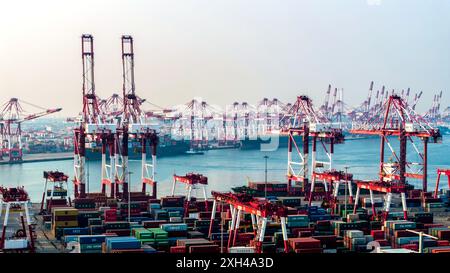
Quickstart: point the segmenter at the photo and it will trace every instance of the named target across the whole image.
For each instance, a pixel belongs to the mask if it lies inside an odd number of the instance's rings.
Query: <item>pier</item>
[[[13,164],[33,163],[36,162],[56,161],[67,160],[72,160],[73,158],[73,152],[65,152],[63,153],[46,153],[28,154],[24,154],[23,157],[22,161],[13,161],[13,162],[6,160],[0,161],[0,165]]]

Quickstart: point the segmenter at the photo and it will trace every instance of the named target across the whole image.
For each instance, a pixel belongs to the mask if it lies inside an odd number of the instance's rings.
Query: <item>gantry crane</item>
[[[438,197],[439,188],[440,180],[441,176],[447,176],[448,182],[448,186],[450,191],[450,169],[438,169],[437,172],[437,179],[434,193],[433,197],[436,198]]]
[[[48,109],[44,109],[41,107],[26,102],[17,98],[12,98],[4,104],[0,113],[0,161],[3,160],[3,155],[8,156],[8,160],[11,162],[21,162],[23,154],[22,137],[22,123],[61,111],[63,108]],[[30,105],[40,109],[42,111],[32,114],[28,114],[22,107],[22,103]]]
[[[190,101],[184,105],[179,114],[180,122],[181,120],[180,128],[183,138],[187,137],[190,141],[192,150],[202,149],[208,145],[210,137],[210,132],[209,123],[219,111],[215,109],[205,101],[200,98],[195,98]]]
[[[114,93],[108,98],[100,101],[99,106],[100,110],[105,116],[107,120],[115,121],[113,120],[117,118],[118,118],[122,115],[123,111],[123,100],[119,94]]]
[[[302,190],[310,205],[312,200],[319,198],[329,199],[331,191],[327,181],[335,181],[334,170],[332,165],[335,144],[339,144],[344,142],[344,137],[339,124],[332,123],[325,117],[316,111],[313,106],[312,101],[308,96],[299,96],[288,113],[290,127],[287,131],[289,137],[288,142],[288,160],[287,169],[288,189],[289,193],[293,181],[302,183]],[[322,181],[325,189],[324,192],[315,192],[315,181]],[[309,150],[310,138],[312,138],[312,145],[311,164],[309,161]],[[302,137],[302,144],[299,146],[297,137]],[[309,184],[309,177],[311,177],[311,184]],[[296,152],[293,156],[293,148]],[[311,174],[308,168],[311,166]],[[307,190],[310,193],[306,194]]]
[[[391,95],[377,114],[367,121],[353,124],[350,133],[361,135],[373,135],[380,136],[381,141],[380,146],[380,154],[379,179],[372,181],[357,181],[357,188],[355,210],[357,205],[359,194],[361,188],[369,190],[373,206],[373,191],[383,192],[387,194],[387,200],[385,208],[384,219],[386,219],[389,212],[389,208],[393,192],[401,195],[404,215],[407,219],[406,192],[407,178],[414,179],[421,179],[423,192],[427,191],[428,149],[428,142],[436,143],[440,141],[442,137],[438,129],[434,128],[425,121],[411,109],[399,95]],[[407,156],[407,149],[409,143],[417,155],[418,161],[412,162]],[[423,150],[421,153],[413,138],[421,139],[423,143]],[[399,146],[396,150],[391,143],[392,137],[397,137],[399,141]],[[386,145],[391,153],[391,158],[390,162],[386,162]]]
[[[432,105],[428,111],[423,116],[425,120],[432,124],[438,124],[441,118],[441,114],[440,110],[441,106],[441,102],[443,93],[441,90],[440,93],[434,95]]]
[[[35,236],[30,216],[29,209],[30,202],[28,193],[24,189],[23,187],[12,188],[0,187],[0,192],[1,196],[0,201],[0,217],[1,217],[3,210],[4,205],[6,209],[4,219],[1,239],[0,244],[0,249],[5,249],[6,237],[6,231],[8,226],[11,209],[18,208],[25,211],[25,219],[24,218],[22,213],[20,213],[20,220],[22,224],[22,230],[16,231],[16,237],[27,237],[27,228],[25,225],[25,220],[28,226],[28,230],[29,240],[27,244],[27,248],[32,252],[36,251],[35,250],[34,242]]]
[[[45,180],[43,195],[42,197],[40,211],[42,213],[45,211],[50,212],[53,205],[54,199],[64,200],[65,204],[63,205],[67,205],[67,200],[70,207],[71,205],[71,200],[70,195],[68,189],[68,176],[62,172],[56,171],[44,171],[43,176]],[[48,190],[49,183],[52,185]],[[49,199],[45,198],[49,196]]]
[[[186,185],[186,197],[184,207],[184,214],[187,218],[189,214],[189,210],[192,194],[192,190],[201,187],[203,194],[205,205],[206,211],[208,211],[208,205],[207,192],[206,188],[208,184],[208,180],[207,177],[201,174],[189,173],[184,176],[174,175],[173,177],[172,196],[175,196],[176,186],[177,183],[181,183]]]
[[[79,124],[74,131],[74,184],[74,193],[76,198],[86,198],[86,175],[85,171],[86,159],[86,141],[96,142],[101,139],[102,147],[102,169],[106,169],[106,145],[109,144],[110,148],[111,161],[114,162],[114,154],[113,150],[114,142],[114,135],[117,129],[115,123],[106,123],[105,117],[100,110],[99,103],[99,99],[96,93],[95,87],[94,60],[94,47],[93,36],[89,34],[83,34],[81,37],[82,59],[83,70],[82,71],[82,96],[83,106]],[[113,174],[112,167],[110,173],[102,170],[102,186],[112,181]]]
[[[123,35],[121,38],[122,52],[122,76],[123,82],[122,86],[123,112],[116,139],[117,147],[116,153],[120,152],[120,156],[116,164],[116,172],[117,182],[123,186],[123,197],[127,198],[129,189],[128,184],[129,171],[128,170],[128,141],[133,138],[141,142],[141,176],[142,190],[145,194],[147,184],[154,186],[156,182],[155,176],[156,160],[156,150],[158,142],[158,133],[159,127],[157,123],[149,121],[146,117],[145,112],[141,109],[141,105],[145,100],[137,96],[135,83],[134,42],[133,37],[129,35]],[[147,164],[147,145],[151,146],[152,162]],[[152,192],[155,196],[156,191]]]
[[[254,242],[257,254],[262,252],[262,244],[264,240],[265,233],[267,222],[271,219],[280,220],[284,243],[284,249],[286,253],[289,251],[286,223],[287,210],[284,206],[272,203],[266,200],[260,200],[246,194],[223,193],[212,191],[211,193],[214,198],[208,237],[211,237],[212,229],[218,204],[225,204],[230,206],[231,214],[231,225],[229,228],[228,248],[234,246],[237,237],[242,212],[251,214],[252,224],[255,234]]]

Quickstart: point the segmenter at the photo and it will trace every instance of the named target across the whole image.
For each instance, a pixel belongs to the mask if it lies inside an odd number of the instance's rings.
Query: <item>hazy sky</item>
[[[418,110],[429,108],[434,93],[444,90],[444,106],[450,105],[450,1],[446,0],[203,0],[63,0],[0,0],[0,61],[0,99],[2,103],[12,96],[46,107],[64,107],[63,115],[73,115],[81,111],[81,58],[80,37],[83,32],[94,35],[96,59],[96,89],[99,96],[107,97],[114,92],[121,92],[121,73],[120,38],[121,34],[132,34],[135,40],[136,85],[138,94],[159,105],[166,106],[188,102],[193,96],[198,96],[213,104],[224,105],[238,100],[254,103],[264,97],[276,97],[284,102],[292,102],[299,94],[309,94],[317,104],[321,103],[328,84],[345,89],[345,101],[350,104],[360,103],[365,99],[370,80],[374,80],[377,87],[385,84],[390,88],[400,89],[410,87],[415,91],[424,90],[424,95]]]

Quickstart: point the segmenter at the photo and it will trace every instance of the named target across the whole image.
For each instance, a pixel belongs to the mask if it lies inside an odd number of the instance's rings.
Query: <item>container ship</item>
[[[438,128],[440,131],[442,135],[450,135],[450,124],[441,124],[443,125],[439,125]]]
[[[260,149],[262,144],[263,145],[267,145],[271,143],[277,144],[275,143],[277,143],[275,139],[278,139],[278,147],[287,147],[288,145],[288,141],[289,139],[288,134],[277,132],[279,131],[274,131],[274,132],[266,134],[263,135],[253,139],[246,138],[242,140],[240,140],[240,149],[245,150],[249,150]]]
[[[157,150],[157,157],[167,157],[181,155],[186,154],[186,152],[190,150],[191,147],[189,141],[183,140],[172,140],[169,134],[164,136],[160,136],[158,145]],[[86,143],[86,158],[93,160],[101,160],[101,145],[94,143]],[[129,159],[140,159],[142,155],[141,152],[141,143],[133,139],[129,141],[128,148],[129,146]],[[150,159],[151,155],[151,152],[147,150],[147,155]]]

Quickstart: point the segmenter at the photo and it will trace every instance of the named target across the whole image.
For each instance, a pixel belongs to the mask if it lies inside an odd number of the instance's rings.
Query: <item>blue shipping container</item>
[[[134,237],[109,237],[105,240],[108,251],[109,250],[114,249],[136,249],[141,248],[141,242]]]
[[[64,228],[63,230],[63,234],[64,236],[69,235],[88,235],[89,233],[89,228]]]
[[[105,242],[106,236],[107,235],[82,235],[78,237],[78,240],[80,244],[92,244],[101,243]]]

